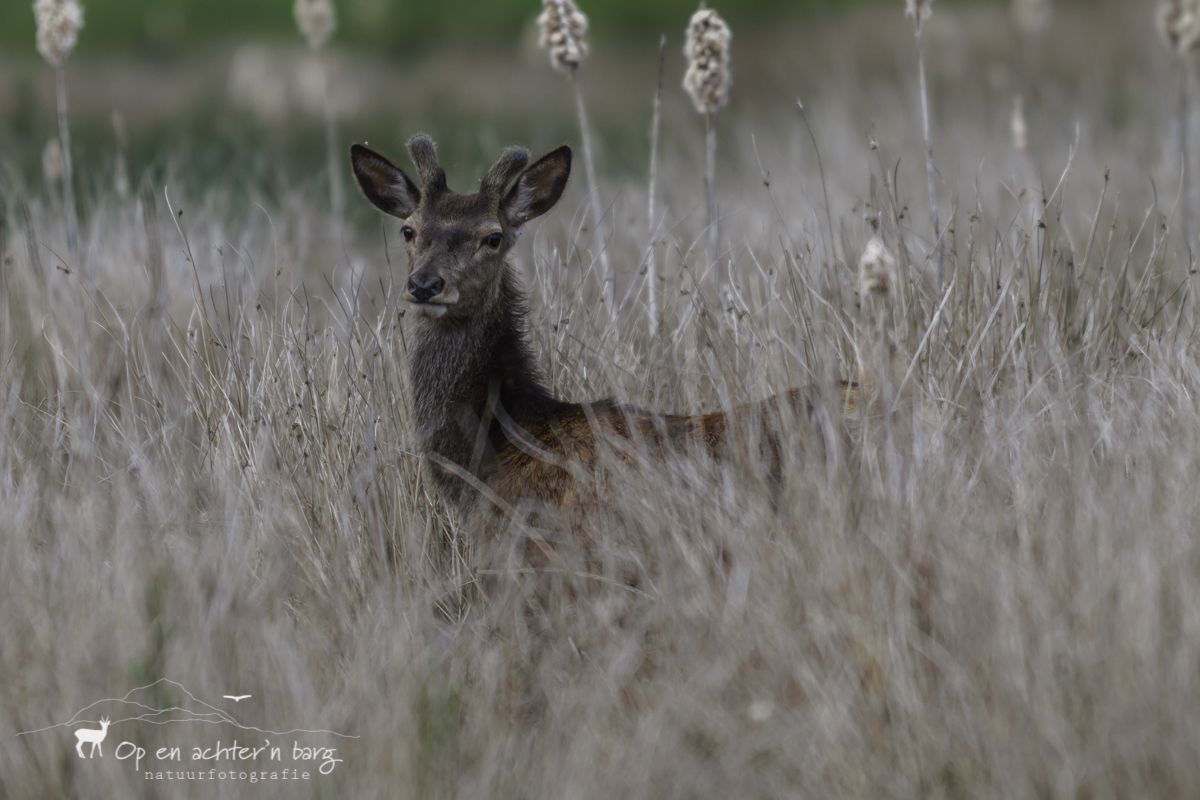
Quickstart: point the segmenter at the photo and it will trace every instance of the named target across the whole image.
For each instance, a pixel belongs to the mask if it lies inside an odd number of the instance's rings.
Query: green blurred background
[[[292,0],[84,0],[86,31],[80,42],[80,53],[99,53],[116,50],[169,53],[184,48],[251,37],[296,35],[291,19]],[[458,42],[509,42],[541,9],[537,0],[335,0],[339,21],[338,42],[400,53],[433,48],[449,39]],[[655,37],[662,32],[675,32],[698,5],[697,0],[585,0],[581,3],[596,35],[610,37]],[[900,6],[903,0],[718,0],[710,4],[738,26],[766,25],[781,14],[839,11],[874,2]],[[33,20],[31,0],[4,0],[0,5],[0,45],[9,51],[32,48]],[[938,0],[941,5],[956,0]]]
[[[161,182],[174,168],[197,184],[222,183],[235,171],[242,185],[273,193],[302,180],[324,181],[326,141],[322,103],[313,101],[313,58],[326,65],[339,146],[353,140],[391,143],[394,148],[416,129],[432,132],[463,175],[478,172],[505,143],[522,142],[536,148],[574,139],[579,134],[568,87],[536,47],[535,21],[542,8],[539,0],[334,0],[338,30],[320,56],[310,54],[295,24],[292,0],[80,0],[86,20],[66,68],[74,155],[99,192],[109,183],[105,172],[126,169],[134,181]],[[830,72],[883,92],[905,93],[912,56],[911,28],[903,16],[904,0],[708,0],[733,25],[735,92],[726,120],[751,120],[768,109],[789,114],[796,95],[812,98],[825,88]],[[582,76],[598,147],[598,166],[616,175],[644,161],[660,34],[668,38],[663,64],[665,129],[671,147],[697,147],[695,117],[679,86],[684,66],[681,46],[685,25],[701,0],[577,0],[590,21],[591,56]],[[12,179],[26,190],[43,186],[43,155],[56,132],[54,73],[36,54],[33,0],[0,0],[0,186]],[[936,0],[938,8],[986,6],[1002,9],[1009,0]]]

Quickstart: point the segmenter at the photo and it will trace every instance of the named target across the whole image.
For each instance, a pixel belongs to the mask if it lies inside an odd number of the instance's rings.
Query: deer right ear
[[[394,165],[385,157],[364,145],[354,144],[351,149],[351,159],[354,176],[367,199],[383,212],[402,219],[408,218],[416,209],[420,201],[421,194],[419,189],[400,168]]]
[[[502,201],[501,207],[511,224],[518,227],[550,210],[559,200],[566,186],[571,170],[572,153],[569,147],[562,146],[546,155],[525,169],[516,180]]]

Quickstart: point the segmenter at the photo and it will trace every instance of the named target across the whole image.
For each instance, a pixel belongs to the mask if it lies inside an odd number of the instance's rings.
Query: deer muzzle
[[[441,276],[430,270],[420,269],[410,275],[406,284],[406,300],[409,306],[422,315],[433,317],[440,317],[447,313],[449,306],[454,305],[459,299],[458,291],[453,287],[449,287]]]

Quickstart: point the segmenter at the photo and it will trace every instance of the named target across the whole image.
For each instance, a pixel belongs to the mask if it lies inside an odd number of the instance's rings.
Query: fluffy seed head
[[[64,161],[62,148],[58,138],[50,138],[43,149],[41,157],[44,180],[49,184],[54,184],[62,179],[64,171]]]
[[[914,20],[918,27],[922,26],[927,19],[932,15],[932,8],[933,0],[906,0],[906,15]]]
[[[749,704],[747,708],[747,715],[752,722],[756,724],[761,724],[769,720],[774,714],[775,709],[773,701],[769,699],[756,699]]]
[[[1034,36],[1043,34],[1049,29],[1052,19],[1052,0],[1013,0],[1013,11],[1014,19],[1019,30],[1026,35]]]
[[[540,32],[539,45],[548,51],[551,65],[556,69],[565,73],[574,73],[589,53],[585,38],[588,28],[588,20],[572,0],[543,0],[543,11],[538,18]]]
[[[861,296],[885,296],[889,294],[895,279],[895,259],[886,246],[877,228],[875,233],[869,241],[861,256],[859,266],[859,290]]]
[[[1159,5],[1158,14],[1158,23],[1160,31],[1166,43],[1178,56],[1185,57],[1193,54],[1200,50],[1200,0],[1162,0]]]
[[[1028,136],[1028,131],[1024,111],[1024,103],[1022,95],[1017,95],[1014,104],[1014,108],[1011,120],[1011,129],[1014,147],[1018,153],[1023,153],[1027,150]]]
[[[294,7],[294,15],[299,29],[306,39],[313,50],[320,49],[328,40],[336,28],[336,17],[331,0],[296,0]]]
[[[33,7],[36,20],[38,52],[53,66],[60,67],[70,55],[76,44],[79,31],[83,24],[83,11],[77,0],[35,0]]]
[[[730,52],[731,30],[725,21],[713,10],[702,8],[693,15],[686,31],[684,51],[688,64],[683,83],[697,111],[702,114],[715,114],[727,104],[732,81],[730,63]]]

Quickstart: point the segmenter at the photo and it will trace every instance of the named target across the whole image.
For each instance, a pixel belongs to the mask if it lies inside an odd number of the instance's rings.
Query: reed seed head
[[[686,32],[684,52],[688,64],[683,83],[698,113],[709,115],[717,113],[727,104],[732,80],[730,64],[730,45],[732,34],[728,25],[713,9],[701,8],[692,17]]]
[[[1028,142],[1028,130],[1024,110],[1024,103],[1023,96],[1018,94],[1015,99],[1013,113],[1011,119],[1011,129],[1014,147],[1018,153],[1026,153]]]
[[[774,715],[775,709],[775,705],[773,701],[769,699],[758,699],[751,701],[747,708],[747,715],[752,722],[756,724],[761,724],[766,722]]]
[[[919,30],[932,14],[932,8],[933,0],[906,0],[906,16],[913,19]]]
[[[1053,12],[1052,0],[1013,0],[1013,10],[1014,20],[1019,30],[1027,36],[1037,36],[1045,33],[1050,27]]]
[[[1200,51],[1200,0],[1162,0],[1159,5],[1158,14],[1158,23],[1160,32],[1168,46],[1179,56],[1186,57]]]
[[[294,7],[294,14],[299,30],[307,40],[311,49],[317,50],[324,46],[333,33],[336,27],[336,18],[332,0],[296,0]]]
[[[48,140],[43,149],[41,156],[42,168],[44,180],[51,185],[57,184],[63,178],[65,166],[60,140],[56,137]]]
[[[884,242],[878,228],[878,221],[872,220],[875,231],[860,257],[859,270],[859,290],[862,297],[888,295],[895,280],[895,259]]]
[[[539,45],[548,51],[551,64],[555,69],[568,74],[573,74],[588,55],[588,48],[585,38],[588,28],[588,20],[572,0],[543,0],[543,11],[538,18],[540,32]]]
[[[77,42],[78,34],[83,24],[83,11],[77,0],[35,0],[33,5],[37,31],[36,35],[38,52],[54,67],[61,67],[73,50]]]

